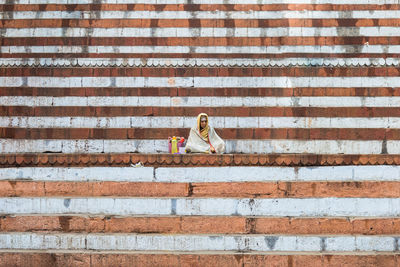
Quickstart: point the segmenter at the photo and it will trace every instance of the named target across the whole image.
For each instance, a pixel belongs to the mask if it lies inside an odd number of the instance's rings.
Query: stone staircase
[[[396,0],[338,0],[210,1],[70,0],[0,0],[0,266],[359,266],[399,266],[400,226],[400,57],[400,2]],[[167,137],[173,135],[186,137],[200,112],[208,113],[211,124],[226,142],[227,153],[222,155],[188,154],[168,155]]]

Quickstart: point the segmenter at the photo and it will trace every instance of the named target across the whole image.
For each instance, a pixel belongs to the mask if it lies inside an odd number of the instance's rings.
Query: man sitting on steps
[[[190,131],[188,140],[186,146],[186,153],[217,153],[222,154],[225,150],[225,144],[223,140],[219,137],[213,128],[209,126],[208,115],[204,113],[200,113],[197,117],[197,123]]]

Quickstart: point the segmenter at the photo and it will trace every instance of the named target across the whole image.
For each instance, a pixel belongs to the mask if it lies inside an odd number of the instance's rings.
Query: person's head
[[[200,117],[200,129],[204,129],[207,125],[208,121],[207,116],[203,115]]]
[[[208,119],[208,115],[205,113],[200,113],[199,115],[198,113],[197,120],[197,126],[199,130],[207,129],[209,124]]]

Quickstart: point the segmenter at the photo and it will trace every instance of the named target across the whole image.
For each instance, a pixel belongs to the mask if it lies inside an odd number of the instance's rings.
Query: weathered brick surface
[[[362,256],[342,255],[248,255],[244,254],[224,255],[198,255],[194,254],[182,255],[152,254],[84,254],[75,253],[71,254],[47,253],[22,253],[18,254],[14,253],[0,253],[0,266],[14,266],[18,267],[33,266],[100,266],[228,266],[232,267],[237,266],[276,266],[283,267],[338,266],[363,266],[367,267],[378,266],[393,267],[398,266],[399,260],[397,255],[366,255]]]
[[[371,45],[392,45],[399,44],[400,40],[399,36],[387,37],[379,37],[367,36],[363,37],[355,36],[345,36],[341,37],[304,37],[300,38],[294,37],[222,37],[215,38],[203,37],[196,38],[182,37],[151,38],[153,39],[139,37],[127,37],[118,39],[110,37],[98,38],[100,37],[83,37],[71,38],[66,40],[60,37],[46,38],[42,37],[32,38],[3,38],[4,45],[87,45],[89,40],[89,45],[159,45],[182,46],[194,45],[201,46],[225,46],[229,45],[242,46],[258,46],[267,45],[271,46],[292,45],[363,45],[366,41]],[[127,20],[111,19],[106,22],[103,20],[69,20],[66,25],[87,27],[91,23],[90,27],[108,28],[118,24],[118,27],[133,27],[143,24],[135,20]],[[244,27],[262,27],[266,24],[278,27],[283,24],[287,23],[287,20],[228,20],[228,22],[241,24]],[[28,23],[31,26],[38,25],[39,27],[49,24],[44,20],[12,20],[7,23],[12,28],[25,28]],[[187,27],[187,24],[196,20],[172,20],[166,19],[161,21],[159,27]],[[396,20],[392,19],[379,19],[380,26],[399,26],[400,19]],[[308,53],[312,57],[344,57],[344,54],[330,55],[328,54]],[[202,20],[202,25],[213,24],[221,25],[227,20]],[[262,58],[266,55],[257,55],[249,53],[246,57]],[[360,20],[356,23],[362,24],[369,24],[372,20],[369,19],[364,21]],[[59,26],[64,20],[54,20],[54,26]],[[324,20],[328,24],[336,24],[337,20]],[[152,20],[143,20],[144,26],[151,24]],[[292,19],[293,23],[304,23],[304,20],[300,20]],[[182,54],[169,55],[164,57],[182,57]],[[232,54],[227,57],[244,57],[239,54]],[[353,20],[344,20],[350,25],[356,22]],[[268,54],[268,57],[283,57],[275,54]],[[211,57],[224,57],[224,55],[213,54]],[[114,55],[114,57],[127,57],[128,55]],[[29,57],[28,54],[18,54],[18,56]],[[350,55],[356,57],[360,55],[355,53]],[[370,56],[375,54],[364,53],[364,55]],[[304,56],[304,54],[297,53],[296,56]],[[196,54],[196,57],[202,57],[202,54]],[[97,57],[103,56],[107,54],[100,54]],[[61,54],[54,54],[57,58]],[[97,55],[90,55],[94,59]],[[106,56],[113,57],[112,53]],[[398,57],[398,54],[393,54],[394,57]],[[81,55],[88,58],[87,54]],[[151,57],[149,53],[146,57]],[[163,57],[160,53],[158,56]]]
[[[43,116],[92,116],[96,117],[119,116],[186,116],[190,117],[197,116],[200,112],[205,112],[210,116],[224,116],[247,117],[265,116],[272,117],[366,117],[400,117],[400,112],[398,108],[382,107],[329,107],[325,108],[313,107],[203,107],[110,107],[68,107],[64,106],[60,107],[38,107],[16,106],[6,106],[0,108],[0,115],[5,116],[26,116],[30,115]]]
[[[88,197],[105,196],[122,197],[126,196],[133,197],[227,197],[250,198],[312,198],[335,197],[358,197],[381,198],[397,198],[400,193],[400,182],[244,182],[246,183],[239,182],[233,183],[225,182],[203,183],[155,183],[133,182],[37,182],[15,181],[0,181],[0,197],[28,197],[32,196],[37,197],[45,196],[52,197],[56,196],[67,197]]]
[[[393,197],[398,197],[400,192],[400,184],[389,182],[303,182],[279,182],[275,183],[192,183],[193,191],[192,196],[205,197],[215,196],[216,197],[254,197],[269,198],[280,197],[284,198],[291,197],[301,198],[312,197]]]
[[[184,5],[171,3],[171,4],[162,5],[158,4],[139,4],[135,5],[125,4],[109,4],[105,3],[100,5],[96,4],[91,5],[87,4],[81,4],[77,6],[73,6],[64,4],[48,4],[44,7],[39,4],[32,4],[28,5],[18,4],[10,4],[1,5],[0,11],[92,11],[108,10],[123,11],[127,10],[132,11],[212,11],[218,10],[225,11],[268,11],[291,10],[297,10],[302,11],[305,9],[309,10],[328,11],[339,11],[362,10],[397,10],[400,5],[394,4],[384,6],[375,4],[363,5],[351,3],[344,5],[316,4],[270,4],[266,5],[252,4],[231,4],[227,3],[221,4],[193,4],[189,3]]]
[[[75,266],[79,267],[90,266],[97,266],[90,263],[91,259],[90,255],[81,254],[75,253],[77,254],[47,253],[37,253],[39,254],[31,253],[6,253],[2,252],[4,253],[0,253],[0,267],[17,267],[40,266],[46,267],[49,266]]]
[[[45,196],[45,192],[44,183],[42,182],[28,182],[6,181],[0,181],[0,196],[4,197],[25,196]]]
[[[109,196],[154,197],[184,197],[189,195],[189,185],[184,183],[140,183],[118,182],[28,182],[0,181],[0,196],[5,197],[10,197],[15,196],[24,197],[33,196],[37,197],[44,196]]]
[[[364,219],[364,218],[355,219],[327,218],[264,218],[242,217],[230,216],[232,217],[207,217],[209,216],[197,217],[186,216],[180,217],[127,217],[123,218],[111,217],[47,216],[5,216],[0,219],[0,230],[4,232],[55,231],[89,233],[144,233],[179,234],[284,234],[292,235],[294,234],[305,235],[345,235],[349,234],[360,235],[400,235],[400,220],[396,218]]]
[[[370,88],[299,88],[197,88],[194,90],[191,88],[139,88],[135,87],[131,88],[120,88],[116,87],[108,88],[48,88],[26,87],[9,87],[0,89],[0,96],[254,96],[283,96],[287,97],[294,96],[379,96],[400,96],[400,88],[376,88],[378,87]],[[6,108],[4,105],[2,108]]]
[[[400,140],[400,129],[361,129],[357,128],[337,129],[317,128],[313,129],[273,128],[218,128],[216,130],[222,139],[281,139],[283,138],[295,140],[371,140],[371,136],[375,140]],[[151,139],[163,139],[169,136],[188,136],[190,128],[135,128],[131,129],[121,128],[106,129],[90,128],[22,128],[0,127],[0,138],[19,139]]]

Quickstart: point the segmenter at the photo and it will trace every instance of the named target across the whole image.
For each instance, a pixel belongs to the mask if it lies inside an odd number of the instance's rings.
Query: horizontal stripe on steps
[[[68,133],[80,132],[82,136],[86,134],[88,137],[95,138],[108,131],[113,131],[119,136],[134,136],[133,133],[138,132],[137,138],[143,132],[146,138],[161,138],[166,136],[165,134],[169,132],[183,133],[187,136],[190,128],[196,125],[196,117],[156,117],[152,116],[142,117],[85,117],[81,116],[73,117],[27,117],[13,116],[11,117],[0,117],[1,135],[12,134],[17,136],[30,135],[34,136],[45,130],[41,128],[54,128],[54,134],[64,128],[70,128],[65,130],[66,136],[70,136]],[[324,129],[328,135],[335,134],[340,138],[348,134],[349,138],[354,134],[355,129],[362,129],[359,137],[363,139],[363,131],[370,131],[370,137],[371,139],[381,136],[387,136],[392,139],[395,136],[396,130],[400,128],[400,118],[394,117],[361,118],[357,117],[335,118],[311,117],[212,117],[209,120],[209,124],[215,128],[219,129],[218,133],[220,133],[228,139],[237,138],[241,138],[246,135],[262,139],[266,132],[264,131],[271,131],[271,138],[275,138],[279,136],[290,136],[291,132],[295,133],[293,129],[299,129],[298,134],[313,133],[318,137],[318,131]],[[89,128],[85,131],[80,131],[79,128]],[[128,129],[130,128],[144,128],[142,129]],[[343,132],[336,132],[341,128]],[[53,136],[50,129],[49,136]],[[264,128],[277,128],[273,130]],[[20,128],[30,128],[28,129],[18,129]]]
[[[185,97],[165,96],[157,97],[139,96],[135,97],[131,96],[127,97],[92,96],[84,97],[51,97],[41,96],[37,97],[27,96],[0,96],[0,105],[7,106],[55,107],[59,106],[68,107],[82,107],[89,106],[94,108],[103,107],[204,107],[260,107],[341,107],[345,108],[354,107],[362,108],[373,107],[400,107],[400,97],[337,97],[333,96],[329,97],[321,96],[301,97],[200,97],[196,96],[190,97]],[[63,78],[48,81],[44,76],[38,83],[51,83],[62,82]],[[107,82],[108,78],[88,79],[83,83],[88,83],[92,80],[96,80]],[[388,84],[395,77],[382,78]],[[12,78],[0,77],[0,84],[2,78],[18,82]],[[81,82],[78,79],[71,82],[74,83]],[[369,79],[366,77],[358,79]],[[218,76],[213,78],[218,80]],[[335,78],[330,81],[335,82]]]
[[[230,27],[234,26],[239,27],[286,27],[290,26],[297,27],[314,27],[312,26],[328,27],[351,26],[366,27],[379,26],[377,27],[390,26],[399,26],[400,22],[399,18],[381,18],[377,19],[367,18],[329,18],[301,19],[297,18],[283,19],[258,19],[254,17],[246,19],[234,19],[229,18],[221,19],[198,19],[194,18],[184,19],[175,19],[165,18],[161,20],[144,17],[137,19],[122,18],[112,19],[100,19],[92,15],[92,19],[63,19],[58,17],[51,19],[13,19],[13,13],[7,13],[4,17],[0,24],[4,28],[18,28],[61,27],[72,27],[87,28],[91,27],[102,28],[129,27],[149,27],[157,25],[159,28],[166,27]],[[331,7],[343,7],[343,5],[331,5]],[[17,9],[19,6],[13,4],[13,8]],[[29,8],[33,5],[28,6],[24,5],[22,7]],[[368,6],[362,5],[362,7],[371,8]],[[239,6],[247,7],[244,4]],[[301,7],[299,4],[294,7]],[[382,5],[377,7],[384,7]]]
[[[253,4],[261,5],[278,4],[315,4],[315,0],[214,0],[212,4],[238,4],[242,5]],[[140,0],[108,0],[107,3],[110,4],[210,4],[208,0]],[[317,4],[338,4],[349,5],[355,4],[372,5],[395,4],[399,4],[398,0],[330,0],[319,0]],[[97,0],[18,0],[18,4],[98,4]],[[7,0],[0,0],[0,4],[8,4]]]
[[[43,181],[57,181],[64,182],[68,181],[72,182],[97,181],[103,182],[107,181],[120,182],[155,182],[178,183],[225,182],[312,182],[317,181],[326,182],[330,181],[343,182],[363,182],[372,181],[381,182],[400,181],[400,166],[392,166],[379,165],[375,166],[342,166],[298,167],[271,167],[257,166],[249,167],[245,166],[189,167],[95,167],[33,167],[11,168],[0,168],[0,180]],[[208,158],[203,156],[201,160]]]
[[[347,141],[352,140],[400,140],[400,129],[395,129],[357,128],[315,128],[309,129],[305,128],[216,128],[216,131],[221,138],[232,140],[261,140],[279,140],[283,139],[292,140],[343,140]],[[166,139],[171,136],[183,136],[187,138],[191,128],[141,128],[138,125],[137,128],[111,128],[106,129],[102,128],[12,128],[0,127],[0,138],[14,139],[19,140],[36,140],[40,139],[63,140],[88,139],[101,140],[113,140],[128,139],[143,140]]]
[[[46,53],[56,49],[51,47],[41,48],[36,46],[55,46],[58,50],[53,53],[58,53],[62,51],[72,53],[70,46],[81,46],[87,50],[82,51],[88,53],[90,51],[96,52],[99,49],[110,49],[102,46],[116,46],[120,51],[125,46],[148,47],[162,51],[169,51],[177,53],[177,48],[169,48],[175,50],[167,50],[168,46],[181,46],[181,53],[187,51],[192,52],[197,50],[204,53],[209,46],[217,48],[221,51],[224,47],[228,47],[225,52],[226,53],[233,49],[239,49],[243,46],[249,46],[255,51],[275,51],[282,47],[282,53],[287,50],[301,53],[312,52],[327,52],[356,53],[382,53],[386,54],[392,46],[400,45],[400,37],[376,37],[370,36],[356,37],[352,36],[334,37],[305,37],[301,38],[293,37],[220,37],[216,38],[204,37],[191,38],[187,37],[148,38],[142,37],[120,37],[116,38],[110,37],[78,37],[65,39],[61,37],[30,37],[2,38],[3,44],[1,48],[3,52],[10,52],[7,47],[16,47],[12,49],[20,49],[11,52],[19,52],[28,51],[22,47],[26,46],[38,52]],[[244,51],[245,54],[257,54],[257,52]],[[261,48],[258,46],[272,46],[272,48]],[[302,46],[305,51],[300,51]],[[97,46],[97,50],[91,50]],[[293,48],[290,46],[300,46]],[[212,51],[208,53],[216,53]]]
[[[153,183],[117,182],[41,182],[19,181],[0,181],[0,197],[189,197],[193,198],[204,197],[218,197],[226,198],[230,197],[239,198],[324,198],[328,197],[365,198],[397,198],[400,194],[400,182],[286,182],[270,182],[218,183],[214,182],[210,183]]]
[[[400,155],[379,154],[375,155],[366,154],[360,155],[328,154],[324,155],[312,154],[225,154],[221,155],[211,154],[153,154],[119,153],[106,154],[100,153],[87,154],[77,153],[73,154],[43,153],[35,153],[11,154],[0,154],[0,163],[4,168],[25,167],[105,167],[127,167],[140,163],[148,167],[205,167],[216,166],[220,167],[227,166],[290,166],[294,167],[311,166],[345,166],[352,165],[356,166],[371,165],[400,165]],[[381,174],[378,174],[381,180],[390,179],[383,175],[387,170]],[[344,176],[344,180],[354,180],[353,176]],[[3,180],[13,177],[18,180],[17,176],[2,176]],[[151,180],[142,180],[145,181],[153,181]],[[78,181],[86,181],[82,179]]]
[[[125,88],[138,87],[175,87],[222,88],[231,87],[244,88],[261,88],[265,87],[278,88],[284,88],[307,87],[315,88],[326,87],[336,88],[373,87],[400,87],[400,79],[397,77],[283,77],[279,76],[257,77],[246,76],[236,77],[138,77],[50,77],[40,77],[31,76],[27,77],[0,77],[0,87],[19,87],[23,86],[32,87],[43,87],[47,88],[52,87],[56,88],[61,87],[81,88],[84,87],[121,87]],[[324,101],[337,98],[323,98]],[[17,99],[29,99],[21,97]],[[349,98],[358,100],[361,98]],[[136,99],[134,98],[122,98],[125,99]],[[376,98],[378,100],[387,98]],[[153,102],[151,106],[155,106]],[[390,98],[394,100],[397,98]]]
[[[114,87],[82,88],[52,88],[30,87],[0,87],[0,96],[51,96],[55,97],[64,96],[151,96],[179,96],[183,97],[202,96],[247,96],[251,97],[260,96],[280,96],[284,97],[317,96],[365,96],[369,97],[392,96],[400,96],[400,87],[388,88],[389,87],[341,88],[324,87],[320,88],[267,88],[264,87],[260,88],[168,88],[164,87],[154,88],[139,88],[135,87],[127,88]],[[392,115],[392,112],[387,113]]]
[[[185,5],[179,4],[159,4],[155,3],[149,4],[144,3],[135,5],[125,4],[117,4],[116,2],[99,4],[95,3],[89,4],[86,3],[77,5],[57,4],[47,4],[44,8],[40,5],[32,3],[28,5],[24,4],[7,4],[0,6],[0,11],[64,11],[149,11],[217,11],[278,11],[282,10],[313,11],[341,11],[364,10],[371,10],[375,11],[380,10],[396,10],[400,9],[400,4],[394,4],[387,5],[379,4],[359,4],[355,1],[354,3],[348,3],[341,5],[330,4],[324,3],[320,4],[316,3],[290,4],[286,3],[244,4],[233,4],[229,3],[225,4],[220,3],[218,4],[194,4],[186,3]]]
[[[258,68],[249,67],[245,68],[231,67],[232,68],[214,66],[206,68],[202,67],[182,67],[178,68],[164,67],[155,67],[141,68],[135,67],[131,68],[127,67],[104,68],[74,68],[66,67],[62,68],[46,67],[42,68],[32,67],[14,67],[0,68],[0,77],[14,77],[18,78],[35,76],[36,78],[41,77],[47,78],[50,74],[51,77],[97,77],[101,78],[106,77],[114,77],[122,79],[125,77],[217,77],[233,77],[237,79],[240,77],[300,77],[338,77],[363,77],[400,77],[400,69],[396,67],[342,67],[338,68],[324,67],[316,67],[311,68],[297,67],[284,67]]]
[[[145,233],[180,234],[272,234],[323,235],[400,235],[400,218],[392,218],[366,219],[360,218],[299,218],[277,217],[245,217],[231,216],[227,217],[221,216],[215,217],[207,216],[143,217],[108,217],[102,216],[98,217],[76,216],[42,216],[38,215],[26,216],[9,216],[7,215],[0,218],[0,226],[1,232],[21,232],[44,231],[52,231],[94,233]]]
[[[348,54],[342,53],[338,54],[313,52],[307,53],[290,53],[268,54],[263,53],[259,54],[246,53],[242,54],[238,53],[229,54],[222,52],[215,55],[215,49],[207,53],[198,53],[194,54],[189,52],[187,53],[165,53],[165,51],[162,53],[127,53],[129,54],[120,53],[116,50],[109,53],[87,53],[83,51],[80,53],[74,54],[74,52],[62,53],[57,54],[57,52],[53,53],[15,53],[11,54],[5,53],[0,54],[0,58],[31,58],[32,56],[46,58],[72,58],[76,57],[97,58],[127,58],[125,59],[134,58],[142,58],[146,59],[151,58],[188,58],[192,57],[199,58],[217,58],[221,59],[236,58],[243,58],[258,59],[277,58],[281,59],[286,58],[300,57],[317,58],[325,57],[328,58],[350,58],[354,57],[369,58],[377,58],[382,57],[382,54],[376,53],[360,53],[356,51],[351,51],[353,52]],[[390,58],[400,58],[400,53],[392,53],[386,54],[385,52],[384,56]]]
[[[286,153],[327,154],[400,154],[400,142],[396,140],[370,140],[366,141],[362,140],[305,140],[267,139],[261,140],[243,139],[239,140],[231,139],[225,141],[226,148],[225,153],[268,154]],[[84,139],[77,139],[73,140],[67,139],[38,139],[32,140],[10,139],[0,139],[0,153],[128,153],[168,153],[168,147],[167,138],[161,140],[125,139],[104,140]]]
[[[302,117],[337,118],[356,117],[366,118],[387,117],[400,117],[400,109],[396,107],[387,108],[383,107],[200,107],[202,106],[194,107],[131,107],[122,106],[110,107],[101,107],[55,106],[40,107],[18,106],[0,106],[0,116],[44,116],[48,117],[53,116],[90,116],[94,117],[137,116],[160,116],[164,117],[181,116],[197,116],[199,113],[204,112],[211,116],[245,117],[249,116],[254,117],[264,116],[275,117]]]
[[[330,58],[345,57],[355,57],[359,56],[368,57],[399,57],[398,53],[400,45],[352,45],[326,45],[324,40],[322,45],[284,45],[280,44],[272,46],[267,41],[261,41],[262,44],[250,43],[253,40],[248,40],[248,45],[235,46],[229,43],[226,47],[222,41],[220,46],[215,46],[210,40],[206,40],[209,45],[197,46],[186,44],[181,45],[177,44],[166,46],[164,41],[162,45],[156,46],[152,44],[136,46],[132,46],[132,44],[120,46],[121,45],[110,46],[94,45],[75,45],[71,46],[63,45],[33,46],[31,44],[26,46],[4,46],[0,47],[0,51],[3,58],[14,58],[26,54],[30,57],[50,57],[42,54],[55,55],[59,58],[64,54],[71,54],[71,57],[79,57],[80,54],[84,54],[84,57],[114,57],[126,57],[130,58],[155,57],[163,55],[165,57],[177,57],[202,58],[204,54],[214,58],[231,58],[238,54],[240,58],[247,58],[251,55],[254,55],[249,58],[271,58],[306,57],[310,54],[314,54],[314,57],[326,57]]]
[[[368,252],[378,251],[387,252],[398,252],[399,241],[397,236],[279,236],[261,236],[255,235],[251,236],[241,235],[169,235],[171,236],[149,234],[145,235],[126,234],[122,235],[78,234],[51,234],[29,233],[0,233],[0,249],[45,250],[46,249],[65,250],[86,250],[129,251],[133,250],[138,251],[222,251],[251,252],[251,251],[268,252]]]
[[[288,10],[284,7],[283,10],[264,10],[262,11],[249,9],[245,11],[205,10],[198,11],[196,10],[181,10],[177,11],[167,10],[148,10],[144,11],[134,10],[96,10],[78,11],[74,10],[64,11],[4,11],[0,13],[0,19],[60,19],[89,19],[93,18],[100,19],[140,19],[144,18],[149,19],[168,19],[172,18],[179,19],[341,19],[345,18],[350,19],[398,19],[400,16],[399,6],[397,4],[397,9],[387,10],[355,10],[335,11],[337,10],[301,10],[301,13],[297,10]]]
[[[302,37],[319,36],[323,37],[350,36],[360,36],[391,37],[400,36],[398,27],[284,27],[262,28],[247,28],[243,27],[231,28],[215,28],[211,27],[193,28],[179,28],[175,27],[161,28],[140,28],[127,27],[125,28],[35,28],[7,28],[2,31],[2,37],[6,38],[23,37],[85,37],[89,36],[94,37],[130,37],[134,36],[139,37],[233,37]]]
[[[262,199],[246,198],[242,199],[230,198],[108,198],[104,197],[94,198],[55,198],[51,197],[37,198],[6,197],[0,199],[0,213],[7,214],[43,214],[54,215],[59,214],[102,215],[130,216],[141,215],[157,215],[226,216],[276,216],[311,217],[342,217],[346,216],[359,217],[397,217],[400,213],[400,198],[282,198]]]
[[[61,254],[54,251],[45,252],[41,251],[31,252],[12,252],[9,251],[0,253],[0,260],[6,265],[13,265],[16,261],[22,266],[55,266],[82,265],[91,267],[98,266],[113,266],[117,265],[126,266],[161,266],[165,265],[172,266],[194,266],[198,265],[206,267],[222,266],[239,267],[250,267],[263,265],[286,266],[313,266],[329,267],[354,266],[374,267],[379,265],[388,266],[397,266],[400,261],[398,254],[386,253],[385,255],[372,253],[368,255],[364,253],[356,253],[360,255],[341,255],[329,254],[303,255],[284,253],[290,255],[255,255],[252,253],[242,253],[238,252],[229,254],[201,253],[190,254],[186,253],[174,254],[156,253],[158,254],[127,252],[111,253],[104,251],[65,252]]]

